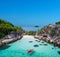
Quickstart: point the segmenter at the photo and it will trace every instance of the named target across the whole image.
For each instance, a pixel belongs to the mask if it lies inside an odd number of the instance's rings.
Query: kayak
[[[28,50],[28,53],[34,52],[32,51],[35,49],[32,49]]]

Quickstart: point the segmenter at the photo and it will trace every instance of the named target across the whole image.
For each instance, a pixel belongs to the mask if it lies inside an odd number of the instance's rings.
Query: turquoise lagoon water
[[[43,41],[37,42],[39,41],[35,41],[37,40],[32,37],[24,37],[26,38],[23,37],[22,39],[15,42],[7,45],[7,46],[0,48],[0,57],[60,57],[60,54],[59,56],[58,51],[60,51],[60,49],[58,47],[54,47],[54,46]],[[34,50],[34,52],[28,54],[27,51],[32,48],[33,48]],[[34,47],[35,44],[39,45],[39,47]],[[29,43],[29,41],[34,41],[31,43]],[[43,45],[46,44],[48,45]],[[43,42],[45,43],[42,43]],[[52,48],[53,48],[53,49],[52,50]]]

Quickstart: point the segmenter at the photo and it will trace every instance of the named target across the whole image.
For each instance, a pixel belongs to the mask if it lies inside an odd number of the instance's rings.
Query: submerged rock
[[[37,41],[39,40],[34,40]]]
[[[43,44],[46,46],[47,46],[47,44]]]
[[[58,54],[60,54],[60,51],[58,51]]]
[[[43,44],[38,44],[41,45]]]
[[[52,49],[54,49],[53,47]]]
[[[40,42],[40,40],[36,40],[34,41]]]
[[[38,42],[40,42],[39,40]]]
[[[42,43],[44,43],[43,41]]]
[[[29,41],[29,43],[32,43],[34,41]]]
[[[34,47],[38,47],[40,46],[36,44],[35,46],[34,44]]]

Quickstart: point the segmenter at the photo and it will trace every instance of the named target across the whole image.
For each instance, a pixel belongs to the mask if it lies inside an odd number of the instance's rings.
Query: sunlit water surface
[[[0,46],[0,57],[60,57],[60,54],[58,54],[58,50],[59,52],[60,50],[58,47],[54,47],[54,46],[43,41],[38,41],[40,40],[36,41],[38,39],[34,39],[34,37],[26,36],[27,37],[23,37],[22,39],[15,42],[7,45],[7,46],[1,48]],[[33,47],[34,51],[30,53],[27,53],[29,49],[32,49]],[[38,45],[38,47],[34,47],[34,45]],[[30,42],[31,41],[33,42]]]

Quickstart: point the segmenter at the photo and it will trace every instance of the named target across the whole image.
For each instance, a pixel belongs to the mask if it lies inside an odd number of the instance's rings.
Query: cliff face
[[[60,36],[60,25],[47,25],[49,26],[45,26],[44,29],[45,33],[51,35],[52,37],[55,36]]]
[[[40,30],[39,34],[42,35],[44,36],[42,37],[48,37],[44,39],[46,40],[49,39],[51,41],[60,43],[60,24],[58,24],[52,25],[50,24],[46,26]]]
[[[52,36],[59,36],[60,34],[60,25],[52,25],[50,24],[46,26],[39,31],[39,34],[48,34]]]

